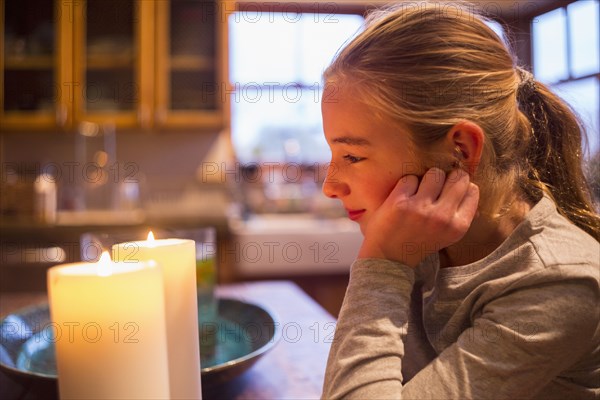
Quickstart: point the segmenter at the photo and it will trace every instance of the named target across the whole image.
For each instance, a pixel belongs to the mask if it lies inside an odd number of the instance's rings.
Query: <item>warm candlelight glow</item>
[[[167,363],[170,399],[201,399],[200,362],[198,311],[198,301],[196,283],[196,268],[195,245],[194,240],[173,238],[163,239],[154,239],[151,231],[147,240],[121,243],[112,246],[115,260],[120,260],[126,263],[133,258],[145,263],[156,262],[156,270],[160,272],[163,280],[167,347]],[[136,253],[132,254],[127,249],[134,249]]]
[[[109,252],[103,252],[98,262],[85,262],[53,266],[48,271],[48,288],[51,320],[60,340],[54,340],[59,394],[59,399],[139,399],[173,399],[178,397],[170,396],[169,347],[166,324],[164,278],[160,266],[132,259],[120,262],[111,261]],[[69,336],[59,336],[64,326],[69,326]],[[177,398],[200,399],[199,396],[180,396]],[[201,372],[193,371],[199,379]]]
[[[108,252],[109,251],[103,251],[100,258],[98,262],[98,267],[97,274],[100,276],[108,276],[112,275],[112,265],[110,256]]]

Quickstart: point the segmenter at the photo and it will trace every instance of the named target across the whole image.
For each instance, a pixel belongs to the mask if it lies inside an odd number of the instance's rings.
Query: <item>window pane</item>
[[[291,161],[302,163],[325,162],[329,160],[330,153],[323,136],[320,107],[320,92],[315,89],[302,89],[290,86],[286,89],[274,87],[270,93],[265,89],[249,86],[232,96],[232,137],[234,148],[239,160],[243,163],[258,161],[281,162]],[[286,143],[292,139],[299,151],[295,152],[286,151]]]
[[[538,80],[548,83],[552,83],[569,77],[567,60],[566,25],[566,18],[564,8],[560,8],[537,17],[532,24],[533,40],[533,56],[534,74]]]
[[[238,158],[245,163],[257,161],[281,162],[290,161],[304,163],[325,162],[329,160],[329,149],[324,139],[320,112],[321,74],[343,44],[359,30],[364,19],[357,15],[256,13],[242,11],[234,14],[229,18],[230,36],[230,77],[235,93],[231,95],[231,116],[232,140]]]
[[[569,27],[570,31],[569,44],[571,51],[572,60],[571,67],[573,76],[578,77],[599,72],[599,57],[600,59],[599,50],[600,46],[599,41],[599,15],[600,9],[598,1],[591,1],[578,1],[569,5],[568,9]]]
[[[230,50],[230,78],[232,82],[248,83],[253,82],[276,82],[284,84],[298,80],[299,75],[300,55],[297,50],[299,45],[296,33],[300,24],[291,14],[284,16],[278,13],[247,12],[242,11],[231,14],[229,18]]]
[[[594,154],[600,150],[600,140],[599,136],[600,128],[599,118],[600,112],[600,101],[599,99],[600,87],[598,78],[588,78],[583,80],[568,82],[555,86],[557,93],[568,102],[579,113],[587,127],[589,148],[590,154]]]
[[[302,67],[300,79],[306,84],[311,84],[317,82],[321,82],[321,75],[324,70],[330,63],[340,47],[356,33],[357,33],[364,20],[361,16],[355,15],[306,14],[304,14],[302,20],[301,29],[298,33],[302,36],[300,52],[302,52],[301,62]]]
[[[229,20],[231,52],[231,78],[233,82],[247,83],[252,82],[276,82],[282,84],[293,82],[302,82],[306,84],[320,82],[322,72],[332,59],[339,47],[359,29],[363,21],[362,16],[352,15],[270,13],[246,12],[242,11],[231,15]]]
[[[493,20],[489,20],[485,22],[502,40],[503,42],[507,43],[504,29],[502,25],[498,22]]]

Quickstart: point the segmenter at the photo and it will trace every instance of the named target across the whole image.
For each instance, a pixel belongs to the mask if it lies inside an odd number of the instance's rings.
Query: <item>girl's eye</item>
[[[348,154],[343,156],[344,160],[352,164],[352,163],[356,163],[361,161],[365,159],[362,157],[358,157]]]

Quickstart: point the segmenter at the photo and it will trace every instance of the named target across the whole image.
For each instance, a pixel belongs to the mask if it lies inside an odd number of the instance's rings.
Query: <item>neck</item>
[[[462,239],[458,242],[444,249],[440,253],[440,259],[441,267],[448,267],[466,265],[482,259],[490,254],[501,245],[524,219],[532,207],[530,203],[514,195],[509,201],[505,202],[506,206],[500,207],[494,214],[480,214],[473,221],[470,228]]]

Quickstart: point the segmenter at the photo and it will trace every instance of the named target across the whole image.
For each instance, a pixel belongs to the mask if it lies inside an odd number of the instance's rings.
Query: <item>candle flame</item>
[[[155,240],[154,235],[152,231],[149,231],[147,238],[148,241],[153,241]]]
[[[99,276],[109,276],[112,274],[111,261],[110,255],[108,251],[103,251],[98,262],[98,268],[97,272]]]

